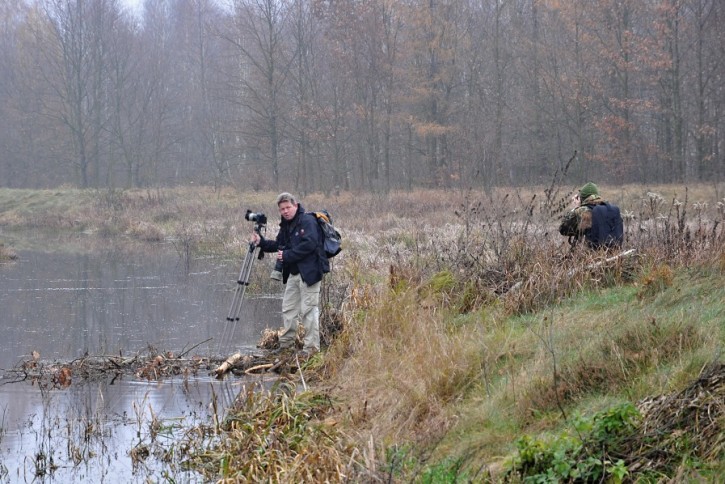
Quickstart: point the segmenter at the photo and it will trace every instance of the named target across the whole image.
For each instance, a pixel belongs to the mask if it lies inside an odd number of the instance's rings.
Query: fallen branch
[[[203,341],[192,346],[188,349],[183,351],[177,357],[182,358],[190,352],[201,345],[208,342],[212,340],[214,338],[208,338],[207,340]]]
[[[242,355],[238,352],[227,358],[218,368],[214,370],[215,375],[216,373],[216,378],[220,379],[223,375],[227,372],[237,363],[242,359]]]
[[[259,370],[264,370],[272,368],[275,365],[272,363],[268,363],[266,364],[262,364],[251,367],[244,371],[245,374],[252,374]]]
[[[583,268],[583,270],[589,270],[594,269],[614,261],[621,258],[630,256],[636,252],[636,249],[632,248],[614,256],[609,257],[589,264]],[[567,275],[571,276],[582,270],[582,269],[576,268],[569,271]]]
[[[583,270],[592,270],[617,260],[618,259],[630,256],[636,252],[635,248],[629,249],[621,253],[604,259],[593,262],[583,267],[579,267],[572,269],[567,272],[567,277],[571,277],[579,272]],[[504,294],[511,294],[516,292],[522,288],[524,281],[520,280],[513,284]]]

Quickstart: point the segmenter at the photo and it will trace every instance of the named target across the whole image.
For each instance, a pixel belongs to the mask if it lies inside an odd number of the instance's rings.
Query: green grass
[[[534,207],[528,217],[514,200],[529,200],[531,193],[505,198],[512,188],[490,194],[455,191],[419,191],[379,195],[345,193],[331,198],[314,193],[302,201],[307,208],[329,208],[343,236],[343,253],[335,259],[326,306],[334,309],[343,329],[307,376],[311,395],[250,399],[239,420],[259,423],[252,433],[230,428],[212,454],[195,461],[207,478],[271,478],[268,469],[290,476],[309,477],[316,467],[328,477],[339,476],[341,462],[347,479],[429,482],[483,481],[500,479],[520,437],[556,436],[570,428],[574,414],[588,418],[622,404],[686,387],[722,349],[725,331],[725,264],[722,213],[711,209],[707,222],[719,229],[715,238],[666,231],[657,219],[648,221],[652,231],[629,231],[637,256],[605,269],[585,269],[598,256],[585,251],[571,253],[562,238],[543,235],[555,231],[557,220],[546,215],[551,207]],[[89,232],[152,241],[165,237],[184,249],[240,258],[252,226],[242,218],[246,207],[275,218],[274,193],[239,194],[232,190],[174,189],[111,191],[48,191],[0,190],[0,225]],[[298,446],[281,446],[268,458],[254,450],[270,442],[258,442],[255,436],[279,430],[310,445],[311,455]],[[639,213],[648,187],[622,187],[622,208]],[[723,462],[699,462],[692,456],[681,476],[705,476]],[[704,198],[715,208],[711,186],[690,191],[690,202]],[[255,274],[252,290],[269,283],[268,272]],[[477,210],[460,210],[472,200],[482,200]],[[669,193],[682,192],[682,187],[666,187]],[[324,435],[335,436],[325,445]],[[526,225],[527,235],[516,232]],[[270,237],[277,225],[270,222]]]
[[[76,209],[82,206],[92,198],[91,191],[75,189],[47,190],[13,189],[0,189],[0,212],[17,210],[21,213],[56,212],[60,212],[71,209]]]
[[[565,382],[559,389],[564,407],[568,415],[575,413],[590,414],[616,403],[672,391],[695,379],[702,366],[717,355],[725,340],[725,279],[724,274],[706,269],[692,268],[678,272],[672,285],[652,297],[639,300],[636,286],[625,286],[581,293],[555,308],[548,308],[535,314],[509,318],[498,332],[488,336],[499,343],[499,351],[506,351],[506,347],[525,347],[528,351],[518,350],[519,359],[503,361],[495,373],[499,376],[488,388],[493,390],[490,396],[483,394],[483,385],[473,386],[453,412],[460,417],[438,446],[438,459],[466,458],[464,469],[470,470],[479,462],[495,462],[515,451],[514,444],[520,434],[554,431],[565,424],[554,399],[552,356],[541,347],[545,344],[523,331],[522,327],[534,327],[546,318],[554,320],[551,340],[561,380]],[[508,329],[511,336],[506,344],[501,334]],[[511,383],[514,377],[521,379],[518,383]]]
[[[356,347],[344,362],[338,362],[334,346],[326,359],[337,373],[331,384],[339,387],[338,397],[349,404],[353,417],[348,423],[361,438],[374,439],[383,449],[412,442],[420,453],[433,444],[432,457],[421,457],[414,475],[448,476],[454,470],[462,476],[480,476],[480,462],[495,474],[515,449],[515,441],[523,434],[555,431],[568,423],[566,416],[604,411],[612,405],[679,388],[696,377],[703,364],[713,357],[723,342],[725,299],[722,272],[700,267],[676,269],[672,282],[641,293],[640,283],[589,288],[535,312],[510,315],[499,305],[484,304],[471,312],[460,315],[457,286],[448,273],[436,273],[417,284],[396,282],[359,310],[345,342]],[[554,363],[558,382],[554,384]],[[359,415],[367,415],[363,425]]]

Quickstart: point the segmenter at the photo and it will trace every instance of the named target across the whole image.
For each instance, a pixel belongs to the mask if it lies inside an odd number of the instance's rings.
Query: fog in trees
[[[112,188],[198,184],[253,189],[290,189],[301,193],[361,190],[380,192],[421,187],[486,187],[545,183],[576,152],[570,171],[572,183],[592,179],[602,183],[681,183],[725,180],[725,3],[718,0],[607,0],[568,2],[553,0],[368,0],[147,0],[134,10],[124,0],[5,0],[0,8],[0,186],[42,188],[61,186]]]

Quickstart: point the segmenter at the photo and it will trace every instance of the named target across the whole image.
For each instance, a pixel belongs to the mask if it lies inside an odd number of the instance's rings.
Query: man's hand
[[[571,200],[571,207],[574,208],[578,207],[580,204],[580,202],[579,195],[577,194],[573,196]]]
[[[259,246],[261,240],[261,236],[255,231],[252,235],[252,240],[251,238],[250,242],[254,243],[255,246]]]
[[[278,250],[277,255],[277,260],[282,261],[283,261],[283,252],[282,250]]]

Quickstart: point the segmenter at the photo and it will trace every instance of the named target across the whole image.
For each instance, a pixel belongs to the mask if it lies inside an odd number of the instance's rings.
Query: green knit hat
[[[593,195],[599,195],[598,188],[594,183],[590,182],[582,187],[579,192],[579,196],[582,201]]]

